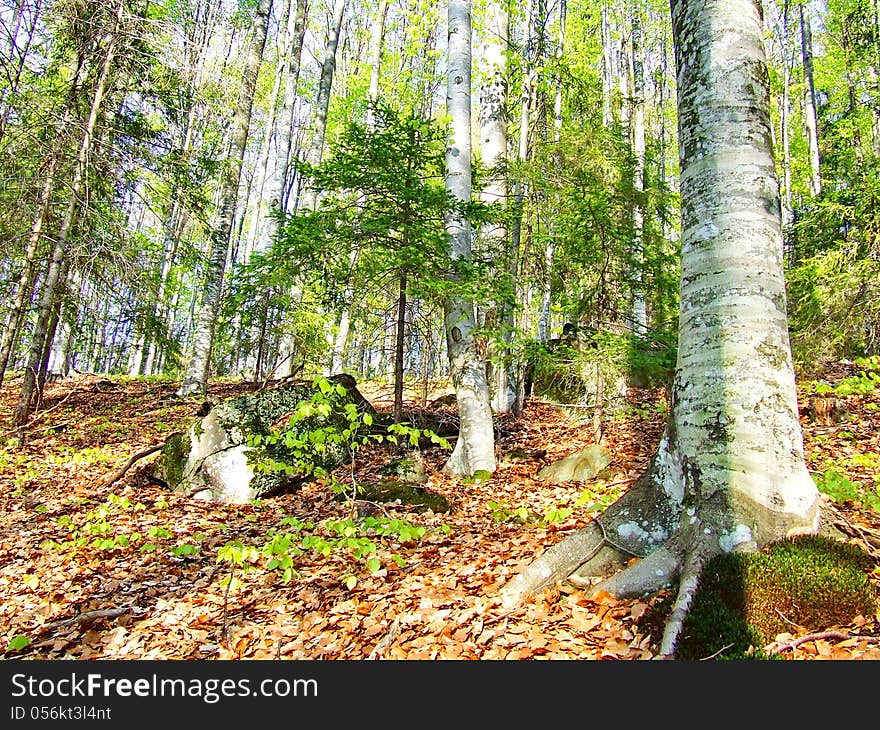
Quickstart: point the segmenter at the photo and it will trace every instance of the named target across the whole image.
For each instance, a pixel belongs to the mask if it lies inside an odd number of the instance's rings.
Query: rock
[[[358,501],[386,503],[392,503],[396,502],[413,507],[415,512],[422,512],[430,510],[436,513],[445,513],[451,510],[451,503],[443,495],[424,488],[421,484],[402,481],[391,478],[379,482],[359,484]]]
[[[611,456],[607,449],[599,445],[591,445],[584,449],[560,460],[544,467],[537,474],[538,478],[551,483],[558,483],[568,481],[586,481],[596,476],[611,463]]]
[[[254,435],[265,436],[278,431],[277,427],[303,402],[309,400],[314,393],[311,383],[296,382],[285,384],[275,389],[243,395],[220,403],[212,408],[184,434],[175,434],[167,440],[153,469],[153,475],[175,491],[191,494],[200,499],[241,504],[298,485],[309,477],[296,466],[300,463],[298,456],[281,442],[254,447],[246,443]],[[330,379],[345,386],[348,396],[326,417],[314,416],[298,423],[285,425],[299,435],[331,423],[342,429],[348,424],[342,410],[346,403],[354,403],[360,412],[375,412],[355,387],[353,377],[338,377]],[[349,457],[344,444],[327,442],[325,451],[312,463],[328,472],[342,463]],[[258,463],[271,461],[289,468],[268,470],[255,468]]]
[[[425,468],[425,463],[419,451],[413,451],[408,454],[394,459],[387,465],[379,470],[381,474],[394,477],[420,485],[426,483],[428,479]]]

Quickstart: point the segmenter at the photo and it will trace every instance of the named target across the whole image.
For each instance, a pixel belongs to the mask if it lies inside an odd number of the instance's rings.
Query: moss
[[[153,469],[153,475],[164,482],[173,490],[183,479],[183,474],[191,447],[190,437],[184,433],[173,433],[167,438]]]
[[[368,501],[386,503],[397,502],[414,507],[416,512],[423,512],[429,509],[436,513],[443,513],[451,511],[451,504],[444,496],[426,489],[419,484],[410,483],[393,479],[387,479],[379,482],[360,484],[358,498]]]
[[[877,610],[878,596],[867,575],[875,565],[871,557],[856,547],[827,537],[803,536],[770,544],[762,552],[747,554],[732,553],[720,555],[707,563],[678,643],[676,659],[699,659],[716,654],[725,659],[766,658],[759,649],[772,642],[778,633],[803,631],[811,632],[848,624],[859,614],[868,615]],[[669,611],[670,598],[657,606],[653,619],[656,629],[662,622],[658,620]]]

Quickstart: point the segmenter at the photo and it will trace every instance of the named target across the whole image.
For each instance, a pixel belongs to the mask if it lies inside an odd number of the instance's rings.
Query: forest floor
[[[655,657],[659,639],[642,618],[662,594],[648,600],[586,599],[580,590],[560,584],[513,610],[502,609],[495,592],[537,554],[586,523],[644,471],[661,435],[666,410],[663,391],[630,390],[628,408],[605,424],[604,442],[614,457],[603,479],[587,483],[546,484],[535,477],[540,467],[591,443],[591,429],[552,405],[532,399],[520,417],[498,419],[499,468],[490,480],[466,483],[441,473],[447,449],[426,449],[428,487],[452,501],[451,513],[417,513],[387,505],[388,514],[425,529],[422,535],[372,536],[375,552],[361,557],[364,541],[335,542],[327,520],[346,520],[349,510],[320,479],[297,491],[245,506],[225,506],[189,499],[147,482],[142,473],[155,456],[142,459],[110,485],[131,456],[194,422],[199,404],[167,399],[175,385],[166,381],[78,375],[49,385],[22,447],[10,420],[20,380],[11,377],[0,391],[0,649],[8,657],[51,659],[600,659],[641,660]],[[836,521],[858,545],[880,558],[880,494],[880,391],[835,397],[832,410],[814,398],[814,384],[799,385],[808,464],[815,475],[840,474],[833,509]],[[789,659],[880,659],[880,616],[857,617],[830,637],[805,641],[781,655]],[[294,557],[290,581],[255,555],[273,536],[291,532],[292,517],[315,524],[302,527],[319,547]],[[359,454],[354,476],[365,481],[390,457],[379,444]],[[208,394],[214,401],[253,389],[241,382],[219,381]],[[852,366],[841,365],[824,375],[831,387],[859,374]],[[379,409],[388,407],[387,393],[363,383],[361,390]],[[236,555],[244,558],[240,567],[230,568]]]

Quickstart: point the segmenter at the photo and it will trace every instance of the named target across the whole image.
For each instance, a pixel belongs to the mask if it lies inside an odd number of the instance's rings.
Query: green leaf
[[[30,637],[23,635],[17,635],[10,640],[8,644],[7,651],[15,652],[20,651],[29,646],[32,642]]]
[[[366,566],[369,572],[373,574],[377,573],[381,568],[381,562],[377,557],[372,557],[366,561]]]
[[[344,583],[347,588],[351,590],[357,585],[358,581],[357,577],[353,575],[350,575],[345,578]]]

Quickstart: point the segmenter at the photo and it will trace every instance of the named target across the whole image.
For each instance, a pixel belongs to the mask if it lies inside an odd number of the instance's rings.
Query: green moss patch
[[[714,655],[724,659],[766,658],[759,649],[773,641],[778,633],[812,632],[848,624],[858,615],[870,615],[877,610],[879,595],[867,577],[874,565],[872,558],[855,546],[826,537],[803,536],[774,543],[761,552],[748,554],[722,554],[707,563],[677,647],[676,659],[699,659]],[[665,617],[671,605],[671,597],[657,606],[656,613]]]

